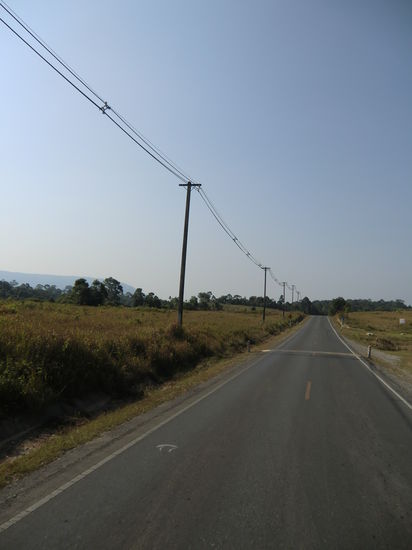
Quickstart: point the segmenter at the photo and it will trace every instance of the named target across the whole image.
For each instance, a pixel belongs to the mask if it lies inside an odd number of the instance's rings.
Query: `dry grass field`
[[[0,301],[0,418],[19,412],[37,410],[58,400],[81,397],[91,392],[103,392],[114,397],[139,396],[145,387],[158,385],[177,374],[191,369],[208,357],[227,357],[246,349],[247,340],[257,344],[269,336],[277,334],[303,318],[302,313],[287,314],[283,320],[280,311],[268,310],[265,326],[261,320],[261,312],[249,309],[214,311],[188,311],[184,313],[184,329],[178,330],[175,311],[140,308],[78,306],[66,304]]]
[[[345,318],[345,322],[344,335],[350,338],[366,345],[370,345],[374,348],[399,357],[401,362],[401,366],[412,373],[412,310],[392,312],[357,312],[349,313]],[[400,324],[400,319],[405,319],[405,324]]]

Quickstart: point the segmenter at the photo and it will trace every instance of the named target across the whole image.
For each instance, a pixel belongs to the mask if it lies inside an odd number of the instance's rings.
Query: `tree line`
[[[342,297],[338,297],[332,300],[316,300],[310,303],[308,313],[315,315],[334,315],[340,312],[346,313],[350,312],[383,311],[394,311],[412,309],[412,307],[406,305],[403,299],[390,300],[352,299],[345,299]]]
[[[0,299],[30,300],[55,302],[64,303],[71,303],[80,305],[97,306],[105,305],[116,306],[143,306],[159,308],[174,306],[178,299],[161,300],[153,291],[145,294],[140,287],[133,293],[128,292],[124,293],[123,287],[119,281],[112,277],[108,277],[101,281],[96,279],[90,285],[85,278],[80,278],[75,281],[73,285],[68,285],[63,290],[54,285],[44,284],[46,285],[39,284],[34,287],[27,283],[18,284],[15,280],[8,282],[4,280],[0,280]]]
[[[90,285],[85,278],[80,278],[75,281],[73,286],[67,286],[63,289],[58,288],[54,285],[43,285],[39,284],[34,287],[27,283],[19,284],[15,281],[8,282],[4,280],[0,281],[0,298],[6,299],[10,298],[20,300],[29,299],[39,301],[46,301],[93,306],[99,306],[103,305],[136,307],[143,306],[155,308],[166,308],[177,309],[179,298],[170,296],[169,299],[161,299],[153,292],[144,293],[142,288],[138,288],[132,293],[128,292],[124,293],[121,283],[113,277],[109,277],[101,281],[96,279]],[[221,310],[225,304],[257,308],[264,306],[264,296],[252,296],[248,298],[237,295],[228,294],[216,297],[210,290],[191,297],[185,303],[185,309],[192,310]],[[277,301],[267,296],[266,301],[266,308],[283,309],[287,311],[299,308],[297,303],[293,304],[283,302],[283,294]]]
[[[134,293],[128,292],[124,293],[121,283],[112,276],[100,281],[96,279],[90,285],[85,278],[78,278],[72,286],[67,286],[63,289],[47,284],[43,285],[39,284],[33,287],[27,283],[19,284],[15,281],[8,282],[4,280],[0,280],[0,298],[5,299],[30,300],[70,303],[81,305],[96,306],[108,305],[113,306],[164,308],[177,309],[178,298],[169,296],[169,299],[161,299],[153,292],[144,293],[142,288],[137,288]],[[330,300],[319,300],[311,301],[308,297],[304,297],[300,302],[284,302],[283,293],[278,300],[266,297],[266,308],[289,311],[298,310],[307,314],[318,315],[334,314],[340,311],[392,311],[410,309],[402,299],[393,300],[347,299],[340,297]],[[185,303],[185,309],[194,310],[221,310],[225,305],[244,306],[254,309],[264,307],[264,296],[257,296],[243,297],[237,294],[227,294],[216,297],[210,290],[191,297]]]

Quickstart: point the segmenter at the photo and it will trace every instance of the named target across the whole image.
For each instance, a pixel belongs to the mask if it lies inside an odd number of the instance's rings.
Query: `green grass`
[[[386,312],[379,312],[359,312],[349,313],[345,318],[345,322],[344,335],[357,341],[365,345],[370,345],[385,352],[399,357],[401,361],[401,367],[412,373],[412,311]],[[403,325],[398,324],[400,318],[405,319],[406,323]]]
[[[246,348],[247,341],[257,343],[299,321],[303,316],[298,313],[292,313],[283,319],[280,311],[268,311],[266,324],[262,325],[260,312],[251,310],[229,311],[184,312],[184,327],[182,331],[175,326],[176,311],[139,308],[84,307],[67,304],[8,302],[0,302],[0,418],[24,411],[37,411],[56,401],[81,397],[97,391],[116,397],[137,397],[149,386],[155,386],[193,368],[207,357],[228,357]]]

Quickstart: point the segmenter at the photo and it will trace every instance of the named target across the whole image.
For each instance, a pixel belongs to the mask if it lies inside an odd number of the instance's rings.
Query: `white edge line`
[[[329,324],[337,337],[355,357],[359,360],[362,365],[366,367],[369,372],[373,375],[390,391],[407,407],[412,411],[412,405],[404,398],[394,389],[382,378],[378,374],[372,370],[368,364],[356,353],[352,350],[348,344],[341,338],[333,326],[328,316]]]
[[[154,432],[174,419],[214,393],[227,384],[240,376],[245,372],[258,364],[266,356],[261,356],[256,361],[244,368],[239,372],[219,384],[212,389],[162,421],[155,426],[98,462],[83,472],[73,478],[27,508],[0,525],[0,533],[5,531],[60,494],[103,466],[105,464],[124,452]]]

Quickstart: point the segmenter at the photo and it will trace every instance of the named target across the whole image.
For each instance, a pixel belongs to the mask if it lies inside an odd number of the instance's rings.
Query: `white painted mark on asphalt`
[[[273,351],[274,350],[268,349],[264,349],[266,350],[261,350],[261,352],[265,353]]]
[[[169,454],[178,448],[178,446],[171,444],[160,444],[155,447],[161,452],[166,449]]]
[[[372,370],[368,364],[357,354],[353,351],[350,347],[339,335],[333,326],[328,316],[329,323],[333,331],[337,337],[345,346],[360,362],[369,372],[373,375],[390,391],[407,407],[412,411],[412,405],[395,390],[382,378],[378,374]]]

